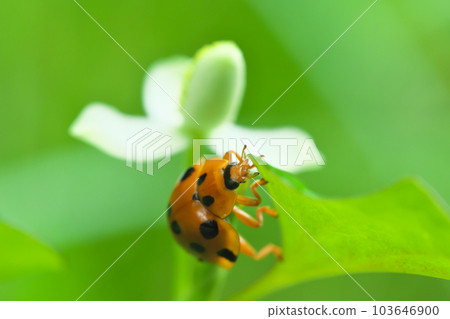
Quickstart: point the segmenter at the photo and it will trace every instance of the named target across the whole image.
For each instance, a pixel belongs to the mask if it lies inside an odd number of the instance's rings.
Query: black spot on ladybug
[[[171,229],[175,234],[179,234],[181,233],[181,229],[178,223],[176,222],[178,221],[173,221],[171,224]]]
[[[218,225],[216,221],[214,220],[207,220],[201,224],[199,228],[200,230],[200,232],[205,239],[211,239],[217,236],[219,232]]]
[[[180,182],[181,181],[184,181],[186,179],[195,171],[194,167],[191,167],[187,169],[181,178]]]
[[[212,196],[206,195],[208,196],[204,196],[202,199],[203,204],[208,207],[209,206],[213,204],[214,202],[214,198]]]
[[[205,247],[197,243],[193,242],[191,244],[190,242],[190,247],[195,251],[199,253],[203,253],[205,251]]]
[[[217,255],[223,257],[228,260],[232,262],[235,262],[237,260],[237,256],[232,252],[228,249],[225,248],[218,251],[217,250]]]
[[[193,195],[192,199],[195,200],[199,200],[199,197],[196,191]]]
[[[223,175],[226,188],[230,190],[234,190],[239,187],[239,182],[231,178],[230,171],[230,169],[236,164],[229,164],[225,169]]]
[[[207,173],[202,174],[198,179],[197,184],[199,187],[204,181],[207,175]]]

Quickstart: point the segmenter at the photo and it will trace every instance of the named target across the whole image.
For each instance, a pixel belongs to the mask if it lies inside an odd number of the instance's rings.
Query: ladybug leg
[[[255,260],[259,260],[262,259],[271,253],[273,253],[275,257],[279,260],[283,260],[282,252],[281,248],[275,245],[270,243],[265,246],[257,252],[254,247],[252,247],[241,235],[240,238],[240,250],[243,254],[252,258]]]
[[[241,222],[250,227],[254,228],[258,228],[262,226],[263,224],[263,214],[264,212],[271,216],[276,218],[277,214],[275,210],[268,207],[269,206],[264,206],[257,208],[256,213],[257,220],[243,210],[236,206],[234,206],[233,211],[235,215]]]
[[[250,198],[246,196],[240,195],[236,198],[236,203],[239,204],[246,206],[258,206],[261,202],[261,198],[256,189],[256,188],[261,186],[267,184],[267,180],[262,179],[255,181],[251,186],[251,190],[254,195],[257,198]]]

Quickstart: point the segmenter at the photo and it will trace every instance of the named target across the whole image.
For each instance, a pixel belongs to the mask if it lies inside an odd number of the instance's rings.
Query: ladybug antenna
[[[247,145],[244,145],[243,150],[242,148],[241,158],[246,158],[246,153],[243,152],[247,149]]]

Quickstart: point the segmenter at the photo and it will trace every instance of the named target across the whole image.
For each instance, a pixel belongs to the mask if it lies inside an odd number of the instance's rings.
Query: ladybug
[[[255,228],[261,227],[263,223],[263,213],[277,218],[277,212],[267,206],[257,207],[255,219],[236,205],[253,206],[260,206],[261,198],[256,189],[268,182],[263,179],[255,181],[251,186],[251,190],[255,198],[239,195],[236,190],[240,184],[254,178],[259,173],[251,173],[250,169],[255,166],[249,164],[248,159],[244,158],[245,146],[241,156],[233,151],[229,151],[221,158],[212,158],[208,160],[203,160],[200,165],[193,165],[186,170],[177,183],[170,198],[168,213],[168,224],[172,234],[177,242],[187,251],[195,256],[201,261],[205,261],[216,264],[228,269],[233,267],[240,252],[256,260],[262,259],[272,252],[278,260],[282,259],[281,249],[273,244],[268,244],[258,252],[241,236],[226,219],[232,213],[245,225]],[[238,162],[232,162],[232,155],[236,156]]]

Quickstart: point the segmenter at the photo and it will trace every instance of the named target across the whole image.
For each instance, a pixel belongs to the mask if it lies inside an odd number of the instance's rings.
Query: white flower
[[[126,115],[103,103],[92,103],[86,106],[70,128],[71,135],[91,144],[109,154],[122,159],[126,159],[126,141],[144,128],[173,137],[168,143],[173,154],[191,147],[193,138],[213,138],[222,139],[225,145],[233,145],[232,140],[237,142],[236,151],[240,151],[246,142],[249,152],[263,154],[265,161],[272,165],[285,170],[294,171],[317,166],[311,162],[299,167],[295,162],[305,139],[310,137],[298,128],[288,127],[277,129],[243,127],[234,123],[238,114],[245,88],[245,61],[239,48],[233,42],[217,42],[200,49],[194,57],[177,56],[161,60],[153,64],[148,71],[150,75],[145,78],[143,89],[143,102],[146,116]],[[281,147],[276,145],[280,139],[296,139],[298,146],[290,146],[287,155],[287,166],[282,163],[287,154],[281,154]],[[154,160],[165,157],[164,149],[154,155]]]

